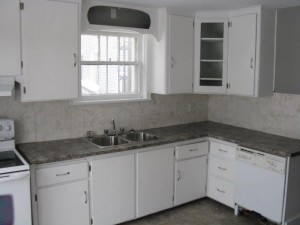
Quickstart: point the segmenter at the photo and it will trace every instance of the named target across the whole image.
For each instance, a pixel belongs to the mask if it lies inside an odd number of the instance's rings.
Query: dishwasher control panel
[[[236,157],[238,161],[246,163],[262,168],[273,171],[279,173],[285,173],[286,164],[285,162],[285,158],[273,155],[258,152],[258,151],[240,148],[239,148],[237,152],[237,153]]]

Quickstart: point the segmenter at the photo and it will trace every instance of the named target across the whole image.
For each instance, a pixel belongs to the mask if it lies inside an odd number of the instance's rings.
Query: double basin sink
[[[88,140],[92,143],[98,146],[103,147],[108,146],[112,146],[126,144],[132,142],[142,142],[155,140],[159,138],[159,137],[152,134],[147,133],[143,132],[132,132],[122,135],[103,135],[94,137]]]

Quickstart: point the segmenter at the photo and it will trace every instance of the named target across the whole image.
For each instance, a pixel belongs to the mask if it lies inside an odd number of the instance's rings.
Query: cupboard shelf
[[[224,40],[224,38],[201,38],[201,41],[210,42],[219,42]]]

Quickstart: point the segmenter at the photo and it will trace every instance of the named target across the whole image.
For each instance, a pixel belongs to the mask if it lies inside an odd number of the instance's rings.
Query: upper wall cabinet
[[[273,92],[274,66],[275,20],[275,11],[256,6],[254,7],[224,13],[223,17],[212,13],[205,19],[204,14],[198,13],[195,31],[195,64],[194,87],[194,92],[199,93],[225,93],[229,94],[255,97],[262,96],[271,96]]]
[[[152,84],[152,93],[165,94],[192,93],[193,68],[194,40],[194,35],[193,18],[169,14],[165,8],[159,10],[160,25],[159,34],[160,38],[158,41],[154,40],[153,43],[153,47]]]
[[[266,9],[264,9],[261,6],[232,12],[230,16],[228,62],[228,93],[233,94],[247,96],[252,96],[256,97],[261,96],[270,96],[273,92],[274,66],[275,38],[275,11]]]
[[[226,93],[227,75],[227,55],[228,27],[228,18],[197,18],[195,25],[195,57],[194,92],[199,93]]]
[[[21,13],[22,29],[22,50],[24,67],[23,68],[23,78],[21,81],[21,87],[20,92],[22,101],[41,101],[67,99],[78,98],[78,92],[79,69],[78,65],[80,10],[80,0],[59,1],[45,0],[24,0],[24,8]]]
[[[0,39],[0,76],[10,76],[21,75],[21,42],[20,37],[21,39],[20,28],[20,4],[19,0],[0,0],[0,28],[1,32]]]

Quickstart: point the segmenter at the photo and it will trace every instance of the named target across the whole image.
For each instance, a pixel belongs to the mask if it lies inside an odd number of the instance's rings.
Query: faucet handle
[[[104,134],[107,135],[108,135],[109,132],[108,129],[104,129]]]
[[[120,131],[119,134],[121,135],[125,132],[125,128],[120,127]]]
[[[132,127],[129,131],[130,133],[134,133],[135,131]]]

